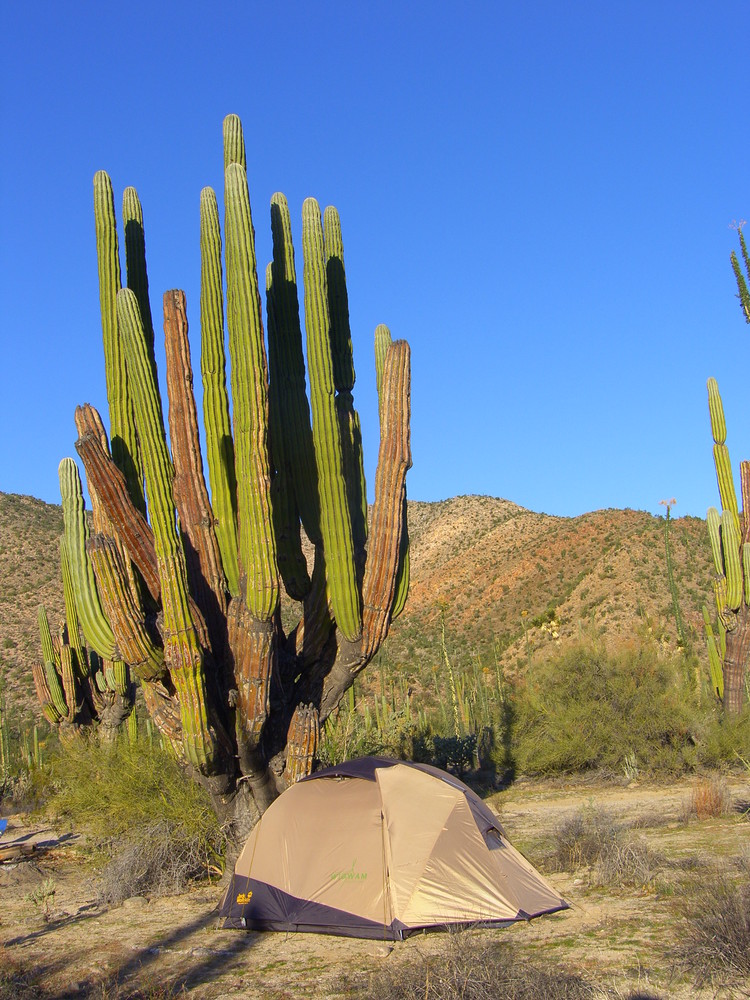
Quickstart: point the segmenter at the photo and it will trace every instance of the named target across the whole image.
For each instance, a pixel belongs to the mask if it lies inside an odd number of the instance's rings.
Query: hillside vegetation
[[[445,622],[446,647],[458,671],[470,666],[497,667],[512,675],[540,651],[563,652],[583,637],[596,638],[613,647],[634,636],[650,634],[668,650],[677,650],[678,639],[665,562],[665,520],[640,511],[611,509],[565,518],[532,512],[507,501],[490,497],[464,496],[434,503],[409,502],[412,580],[407,608],[394,623],[381,657],[391,676],[397,672],[406,683],[419,686],[441,662],[441,614]],[[9,707],[39,715],[31,682],[31,664],[38,656],[37,607],[44,602],[53,624],[62,618],[63,604],[57,545],[62,528],[61,508],[26,496],[0,494],[0,670]],[[675,581],[688,641],[707,671],[702,634],[701,607],[711,600],[712,565],[704,521],[688,517],[670,521],[670,542]],[[378,671],[375,665],[365,674],[372,684]]]

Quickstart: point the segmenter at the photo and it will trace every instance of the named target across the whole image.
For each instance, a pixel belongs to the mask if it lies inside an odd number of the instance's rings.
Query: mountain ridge
[[[665,559],[665,519],[641,510],[610,508],[570,517],[537,513],[500,498],[465,494],[439,501],[408,501],[412,583],[405,611],[394,623],[382,654],[392,668],[415,680],[441,662],[441,618],[445,622],[446,647],[459,670],[477,662],[502,668],[508,676],[524,669],[536,655],[554,655],[585,635],[612,645],[647,633],[667,651],[677,649],[678,639]],[[62,619],[64,608],[57,541],[62,531],[62,508],[28,496],[0,493],[0,672],[9,706],[38,716],[30,669],[38,657],[37,608],[44,603],[52,624]],[[707,670],[702,634],[702,604],[712,602],[713,567],[705,522],[697,517],[672,518],[669,528],[674,577],[689,643]]]

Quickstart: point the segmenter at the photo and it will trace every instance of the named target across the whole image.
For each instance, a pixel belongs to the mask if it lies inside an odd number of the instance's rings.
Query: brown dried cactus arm
[[[135,507],[130,497],[124,476],[105,449],[98,433],[95,429],[95,420],[101,420],[94,409],[87,404],[76,411],[76,421],[80,435],[75,447],[84,465],[88,482],[95,490],[112,523],[116,525],[117,535],[125,546],[131,559],[140,572],[154,600],[159,600],[160,588],[153,534],[152,529],[141,512]]]
[[[363,586],[363,637],[360,658],[355,663],[340,654],[324,683],[321,705],[321,720],[325,719],[358,673],[369,661],[385,639],[390,623],[398,571],[402,533],[405,525],[405,478],[411,463],[409,422],[410,412],[410,350],[406,341],[396,341],[389,347],[383,374],[381,439],[376,477],[375,500]]]
[[[174,466],[173,495],[183,537],[190,590],[207,623],[212,646],[215,656],[226,646],[226,632],[227,587],[214,526],[214,519],[204,478],[196,407],[192,389],[193,379],[188,338],[188,327],[184,291],[174,290],[165,293],[163,297],[169,431]]]

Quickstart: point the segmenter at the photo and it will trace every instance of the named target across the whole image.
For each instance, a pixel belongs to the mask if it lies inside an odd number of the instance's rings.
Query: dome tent
[[[419,929],[470,923],[503,925],[567,908],[568,904],[507,840],[497,819],[480,798],[458,779],[431,766],[369,756],[316,772],[286,790],[268,809],[250,835],[236,863],[234,874],[219,909],[225,926],[261,930],[310,931],[368,938],[400,939]]]

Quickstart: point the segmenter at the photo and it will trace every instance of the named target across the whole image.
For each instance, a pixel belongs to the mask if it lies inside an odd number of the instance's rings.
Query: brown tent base
[[[477,795],[455,777],[430,766],[370,757],[317,772],[286,791],[268,810],[252,832],[236,864],[234,876],[219,908],[226,927],[260,930],[303,931],[397,941],[417,931],[465,925],[502,926],[565,909],[569,905],[508,842],[495,816]]]

